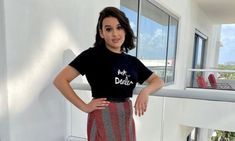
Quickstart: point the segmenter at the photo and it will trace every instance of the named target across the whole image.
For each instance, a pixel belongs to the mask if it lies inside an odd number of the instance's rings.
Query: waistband
[[[125,102],[129,100],[131,98],[127,97],[129,98],[115,98],[107,97],[107,101],[114,102]],[[95,97],[94,99],[96,99]]]

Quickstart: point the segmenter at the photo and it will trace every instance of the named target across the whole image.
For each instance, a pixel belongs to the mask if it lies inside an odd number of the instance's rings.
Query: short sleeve
[[[137,60],[137,67],[138,71],[137,69],[138,75],[138,80],[137,80],[139,84],[141,84],[145,81],[151,76],[153,72],[143,64],[140,60],[136,58]]]
[[[87,50],[83,52],[77,56],[74,60],[69,63],[69,67],[70,66],[74,68],[82,75],[86,74],[87,66],[88,68],[88,63],[89,55]]]

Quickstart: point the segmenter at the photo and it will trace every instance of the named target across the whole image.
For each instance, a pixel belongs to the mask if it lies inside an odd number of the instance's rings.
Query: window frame
[[[168,16],[167,31],[167,36],[166,49],[165,47],[166,51],[164,62],[165,61],[164,71],[164,75],[163,79],[166,85],[169,85],[174,84],[175,80],[175,76],[176,60],[176,56],[178,44],[178,36],[179,22],[179,18],[171,12],[165,8],[155,1],[153,0],[145,0],[146,3],[147,2],[152,5],[156,8],[161,11]],[[171,19],[173,18],[176,22],[177,23],[176,26],[175,36],[174,51],[174,55],[172,59],[174,63],[173,62],[172,69],[173,74],[172,77],[172,81],[168,81],[167,73],[169,70],[169,66],[168,64],[169,58],[168,54],[169,50],[169,44],[170,29]],[[139,50],[140,32],[140,28],[141,18],[140,18],[142,10],[142,3],[144,0],[136,0],[138,7],[136,7],[137,20],[136,23],[137,24],[136,31],[136,41],[135,56],[140,59],[138,55]],[[121,2],[120,6],[127,8],[129,8],[128,7],[124,5]],[[132,8],[131,10],[133,10]]]

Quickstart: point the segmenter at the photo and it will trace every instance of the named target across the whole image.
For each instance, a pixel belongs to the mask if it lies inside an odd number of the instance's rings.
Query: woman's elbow
[[[155,83],[157,88],[159,89],[163,87],[164,87],[165,83],[164,82],[160,77],[156,76],[155,79]]]
[[[164,82],[161,78],[159,81],[160,88],[164,87],[165,83]]]
[[[57,88],[58,88],[66,82],[66,79],[63,77],[59,75],[58,76],[57,75],[53,81],[53,85]]]
[[[58,75],[53,81],[53,85],[57,88],[58,88],[60,81],[58,77]]]

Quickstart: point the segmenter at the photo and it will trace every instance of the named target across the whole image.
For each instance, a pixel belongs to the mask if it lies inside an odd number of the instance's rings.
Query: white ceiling
[[[235,0],[195,0],[198,2],[199,6],[200,7],[201,7],[208,17],[210,17],[214,22],[222,24],[228,24],[235,23]]]

